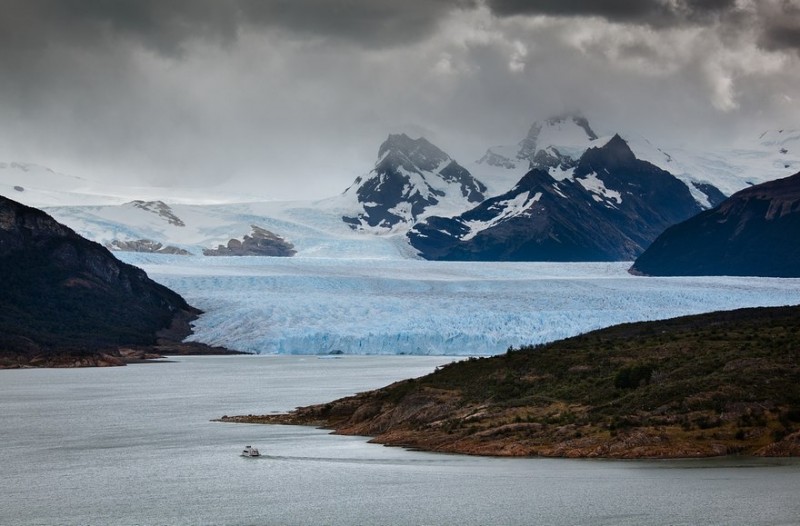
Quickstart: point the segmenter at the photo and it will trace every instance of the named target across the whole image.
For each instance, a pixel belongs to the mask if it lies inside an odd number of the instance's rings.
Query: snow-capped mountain
[[[534,167],[510,191],[485,201],[473,209],[453,218],[431,217],[415,226],[408,235],[411,244],[427,259],[461,260],[559,261],[626,260],[637,256],[667,227],[699,213],[702,209],[683,182],[652,164],[636,158],[626,142],[616,134],[603,145],[590,147],[577,161],[562,157],[562,165],[556,167],[561,178],[554,177],[550,168]]]
[[[734,147],[722,150],[709,150],[699,145],[666,149],[657,148],[649,141],[641,137],[625,135],[637,157],[650,162],[670,172],[693,188],[703,189],[707,185],[713,185],[726,197],[748,187],[788,176],[800,170],[800,130],[782,129],[765,131]],[[709,208],[717,206],[723,199],[712,199],[710,195]]]
[[[584,117],[567,116],[534,123],[524,139],[512,146],[490,148],[482,158],[467,169],[425,139],[412,139],[405,135],[391,135],[380,147],[374,169],[359,179],[341,195],[318,201],[269,202],[251,194],[242,198],[226,187],[191,189],[121,186],[63,174],[35,164],[0,162],[0,193],[30,206],[45,207],[49,213],[84,236],[116,250],[198,254],[245,239],[257,229],[268,231],[292,246],[300,257],[414,258],[422,245],[424,254],[446,254],[456,234],[457,244],[484,239],[478,231],[501,225],[529,208],[524,184],[516,188],[530,168],[538,168],[554,180],[543,185],[570,197],[569,209],[546,219],[555,224],[587,207],[618,205],[615,196],[625,193],[599,171],[596,177],[578,171],[579,162],[588,150],[608,145],[611,135],[600,136]],[[752,142],[726,152],[714,152],[660,148],[641,137],[621,134],[636,157],[660,167],[678,177],[702,209],[717,205],[729,194],[762,181],[776,179],[800,169],[800,130],[777,130],[760,134]],[[405,234],[421,220],[429,220],[414,235],[425,231],[430,240],[410,246]],[[440,228],[446,232],[431,232],[431,226],[449,217],[460,223],[465,212],[469,214],[465,224]],[[636,255],[649,234],[621,253]],[[440,249],[432,250],[433,239],[448,238]],[[519,239],[506,239],[509,254]],[[546,187],[540,199],[545,203],[551,194]],[[572,217],[571,224],[580,224],[579,217]],[[457,233],[468,223],[468,233]],[[653,225],[667,225],[660,218]],[[483,202],[488,196],[499,199]]]
[[[525,138],[513,145],[503,145],[490,147],[480,159],[469,166],[470,170],[489,187],[488,195],[498,195],[509,190],[533,167],[551,171],[555,178],[561,178],[560,174],[573,168],[580,156],[599,139],[585,117],[574,115],[567,115],[534,122]]]
[[[800,277],[800,245],[797,241],[800,230],[800,172],[792,176],[760,184],[736,193],[715,209],[704,212],[668,229],[658,237],[633,265],[632,272],[653,275],[676,275],[683,276],[702,275]]]
[[[382,233],[393,233],[405,231],[422,218],[432,214],[453,215],[458,214],[484,200],[486,187],[447,154],[423,138],[413,139],[404,134],[392,135],[380,146],[376,166],[367,176],[360,177],[344,192],[343,200],[351,199],[355,207],[354,212],[341,218],[354,229]]]
[[[727,197],[749,186],[788,176],[800,170],[800,129],[780,129],[761,132],[733,147],[721,150],[709,149],[703,145],[668,147],[655,144],[647,138],[629,130],[618,131],[638,159],[650,162],[684,182],[700,206],[706,209],[715,207]],[[487,185],[489,197],[506,192],[532,167],[547,170],[556,180],[570,177],[577,161],[587,149],[607,143],[612,134],[597,134],[584,116],[567,115],[534,122],[526,137],[517,144],[491,147],[478,161],[467,165],[470,171]]]
[[[567,115],[534,122],[525,138],[515,145],[490,147],[482,158],[470,166],[471,170],[490,187],[489,195],[497,195],[506,191],[530,169],[538,168],[546,171],[557,180],[572,178],[579,159],[588,149],[602,146],[610,140],[611,135],[598,136],[585,117],[577,115]],[[645,160],[674,175],[684,182],[700,206],[705,209],[713,207],[729,195],[720,191],[705,171],[690,165],[696,157],[688,153],[680,154],[686,161],[678,162],[674,156],[653,144],[645,138],[634,134],[621,134],[638,159]],[[734,188],[730,193],[740,189],[737,182],[726,183],[726,188]]]

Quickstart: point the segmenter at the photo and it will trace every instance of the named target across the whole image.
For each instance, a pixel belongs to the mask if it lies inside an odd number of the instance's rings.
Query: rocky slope
[[[572,261],[630,260],[640,254],[665,228],[688,218],[702,210],[684,183],[650,163],[637,159],[625,141],[617,135],[604,144],[589,148],[577,161],[562,156],[558,162],[567,167],[571,175],[558,180],[545,168],[534,168],[509,192],[487,200],[455,218],[431,217],[417,224],[407,235],[411,244],[426,259],[445,260]]]
[[[155,253],[160,254],[183,255],[191,255],[191,253],[184,249],[170,245],[165,246],[161,243],[149,239],[145,239],[122,241],[116,239],[106,244],[106,248],[113,251],[130,252]]]
[[[800,306],[739,310],[612,327],[543,346],[510,351],[504,355],[452,363],[426,376],[320,405],[305,407],[283,415],[223,417],[222,421],[313,425],[333,428],[337,433],[374,436],[373,442],[436,451],[486,455],[639,458],[696,457],[735,454],[800,457],[800,336],[796,329],[800,320]]]
[[[149,279],[142,270],[119,261],[104,247],[81,237],[43,212],[0,196],[0,275],[4,276],[0,296],[0,353],[13,364],[38,359],[43,362],[56,355],[75,357],[100,356],[96,353],[119,356],[119,347],[157,345],[161,333],[172,341],[179,340],[190,333],[189,323],[199,312],[184,301],[179,295]]]
[[[377,162],[373,170],[366,176],[357,178],[353,185],[345,191],[344,196],[354,198],[358,212],[342,217],[343,221],[356,230],[390,231],[409,227],[423,216],[435,210],[451,213],[458,213],[483,200],[486,187],[447,154],[423,138],[413,139],[404,134],[389,136],[379,149]]]
[[[740,191],[715,208],[668,229],[634,262],[631,272],[652,275],[728,275],[788,277],[800,277],[800,173],[789,177],[765,183]]]

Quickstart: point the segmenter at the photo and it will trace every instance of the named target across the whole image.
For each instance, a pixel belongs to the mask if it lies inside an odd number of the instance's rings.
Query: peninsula
[[[616,326],[541,346],[509,350],[506,354],[484,358],[473,358],[449,364],[424,377],[397,382],[386,387],[323,404],[299,408],[287,414],[228,416],[219,419],[225,422],[310,425],[332,429],[339,434],[371,436],[374,443],[443,452],[499,456],[596,457],[613,458],[678,458],[729,455],[800,456],[800,307],[745,309]]]

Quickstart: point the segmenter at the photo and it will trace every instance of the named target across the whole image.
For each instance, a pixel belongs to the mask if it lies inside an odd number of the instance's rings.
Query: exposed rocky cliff
[[[220,245],[215,249],[204,249],[202,253],[206,256],[260,256],[283,257],[290,257],[295,255],[294,245],[281,237],[267,230],[255,225],[251,225],[252,231],[250,235],[245,235],[242,240],[234,239],[229,240],[227,245]]]
[[[738,192],[717,207],[670,228],[658,237],[633,265],[631,272],[652,275],[741,275],[783,277],[800,277],[800,173],[789,177],[761,184]]]
[[[170,329],[174,340],[190,334],[189,321],[200,312],[187,304],[179,295],[148,278],[144,271],[119,261],[104,247],[81,237],[43,212],[0,196],[0,273],[3,277],[3,285],[0,289],[0,351],[5,356],[15,355],[19,358],[60,354],[85,355],[126,346],[157,344],[159,332]]]

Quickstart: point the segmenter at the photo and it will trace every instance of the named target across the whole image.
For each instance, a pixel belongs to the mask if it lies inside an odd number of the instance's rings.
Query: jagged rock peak
[[[378,154],[379,162],[391,154],[396,154],[404,156],[415,165],[424,170],[433,171],[445,161],[451,159],[447,154],[423,137],[414,140],[402,132],[401,134],[390,134],[387,139],[380,147]]]
[[[356,179],[354,184],[345,191],[344,195],[357,197],[356,210],[351,214],[342,216],[343,221],[355,229],[375,229],[385,231],[408,228],[423,216],[433,213],[433,207],[444,206],[450,214],[455,210],[463,211],[485,199],[486,186],[447,154],[424,138],[412,139],[405,134],[391,134],[379,149],[377,162],[371,173]]]
[[[626,141],[616,133],[606,144],[600,147],[593,147],[588,150],[582,159],[582,162],[586,160],[592,162],[602,158],[603,163],[609,167],[624,166],[630,165],[636,161],[636,157]]]
[[[552,186],[556,181],[551,177],[547,171],[539,168],[533,168],[515,185],[511,192],[520,192],[537,190],[544,186]]]

